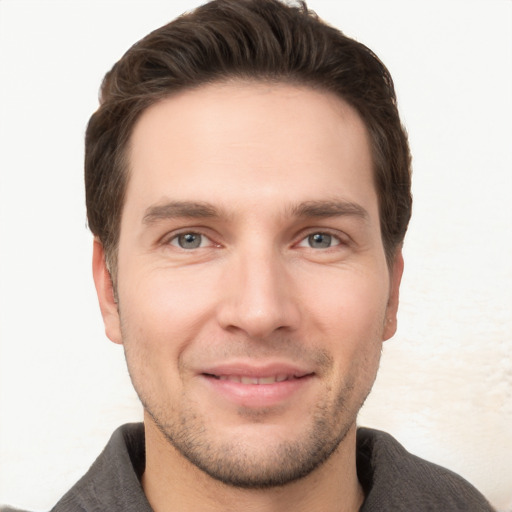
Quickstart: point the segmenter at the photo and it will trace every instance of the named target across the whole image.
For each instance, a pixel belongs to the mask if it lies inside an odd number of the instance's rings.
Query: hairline
[[[321,83],[321,78],[317,80],[297,75],[286,75],[243,72],[228,73],[223,76],[205,79],[192,84],[181,86],[166,92],[160,91],[156,94],[144,98],[146,104],[138,110],[125,135],[124,140],[119,146],[115,165],[119,167],[122,188],[120,209],[117,216],[112,224],[112,236],[108,244],[104,245],[106,263],[115,288],[117,283],[118,257],[121,222],[131,173],[130,156],[134,131],[140,119],[147,110],[163,102],[181,94],[198,90],[212,86],[233,85],[288,85],[301,89],[306,89],[333,96],[355,111],[364,126],[369,140],[373,183],[377,197],[379,218],[379,227],[388,267],[391,268],[397,251],[403,243],[395,244],[387,243],[383,235],[381,203],[382,199],[377,182],[378,167],[381,156],[376,145],[376,139],[367,120],[359,108],[338,91]]]

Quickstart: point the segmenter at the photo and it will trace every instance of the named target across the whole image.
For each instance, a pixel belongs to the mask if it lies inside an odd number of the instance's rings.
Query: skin
[[[171,510],[322,510],[358,510],[363,498],[355,466],[355,424],[358,411],[374,383],[383,341],[394,335],[403,262],[400,251],[388,267],[383,248],[368,135],[358,113],[334,95],[292,85],[230,82],[179,93],[148,108],[135,125],[130,144],[130,177],[121,221],[116,304],[101,244],[95,240],[93,270],[106,332],[113,342],[123,344],[131,378],[145,409],[147,462],[142,484],[149,501],[156,512]],[[286,373],[287,382],[266,384],[227,383],[218,377],[267,376]]]

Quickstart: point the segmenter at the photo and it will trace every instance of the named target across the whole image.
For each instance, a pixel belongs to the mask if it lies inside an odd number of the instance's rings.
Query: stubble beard
[[[216,446],[208,440],[208,434],[201,420],[188,411],[183,414],[180,427],[164,425],[146,408],[156,425],[169,442],[190,462],[216,480],[234,487],[250,489],[261,489],[282,486],[306,476],[328,458],[337,447],[348,430],[341,435],[339,439],[334,439],[328,444],[322,442],[329,428],[322,420],[318,420],[308,436],[300,441],[283,441],[264,455],[251,454],[240,440],[233,439],[229,443],[223,442]]]
[[[231,438],[227,441],[217,442],[212,440],[204,419],[190,407],[182,410],[178,418],[170,420],[165,412],[156,408],[143,396],[139,395],[144,408],[170,445],[192,464],[214,479],[229,486],[246,489],[265,489],[284,486],[307,476],[329,459],[343,441],[354,424],[358,412],[370,390],[352,410],[346,408],[347,398],[351,393],[351,388],[344,387],[338,394],[334,404],[318,404],[315,408],[309,428],[300,438],[279,442],[278,444],[261,449],[256,453],[241,439]],[[257,421],[265,422],[263,418]]]
[[[179,399],[182,408],[176,408],[174,403],[161,403],[155,398],[159,395],[143,384],[151,380],[149,368],[140,368],[140,363],[145,359],[138,349],[130,355],[124,342],[125,354],[132,383],[146,412],[163,436],[179,454],[212,478],[226,485],[244,489],[265,489],[287,485],[307,476],[329,459],[337,449],[355,424],[357,415],[373,386],[380,358],[380,349],[367,354],[341,385],[335,395],[329,400],[325,399],[317,403],[310,415],[309,425],[305,426],[302,435],[265,446],[254,447],[254,443],[227,434],[223,440],[214,439],[216,432],[211,429],[207,421],[208,411],[197,409],[184,394]],[[240,407],[239,416],[264,426],[268,417],[265,410],[255,412]],[[317,356],[328,368],[333,362],[331,356],[320,352]]]

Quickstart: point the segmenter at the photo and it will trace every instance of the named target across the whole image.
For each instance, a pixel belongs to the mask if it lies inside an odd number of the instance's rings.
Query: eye
[[[309,247],[315,249],[326,249],[335,246],[340,245],[341,243],[340,239],[337,237],[328,233],[317,232],[319,233],[312,233],[302,240],[299,244],[300,247]]]
[[[168,242],[172,245],[184,249],[194,249],[204,247],[209,241],[207,237],[199,233],[193,232],[185,232],[187,233],[182,233],[175,236]]]

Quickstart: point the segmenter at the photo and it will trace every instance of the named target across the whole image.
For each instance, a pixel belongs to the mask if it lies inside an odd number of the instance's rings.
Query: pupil
[[[187,234],[180,235],[178,239],[179,245],[183,248],[196,248],[200,246],[201,242],[201,235],[196,234],[192,233],[185,233]]]
[[[316,248],[326,248],[330,247],[331,243],[331,236],[327,234],[317,233],[316,234],[310,235],[309,238],[309,243],[311,247]]]

